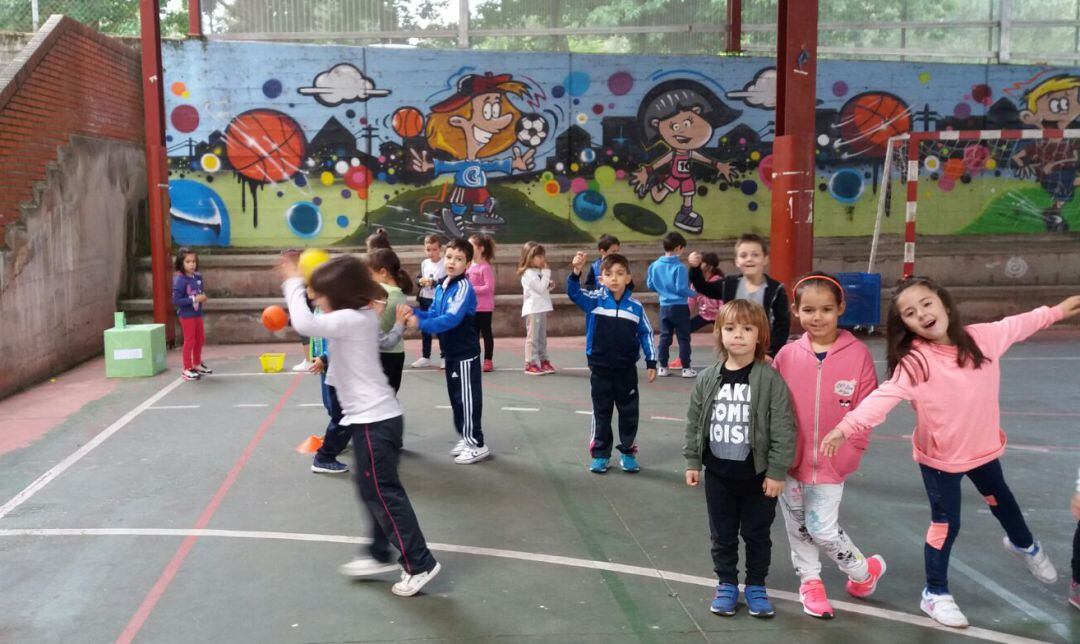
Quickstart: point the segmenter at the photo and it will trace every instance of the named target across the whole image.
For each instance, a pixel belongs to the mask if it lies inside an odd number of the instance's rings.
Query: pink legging
[[[203,316],[187,318],[179,318],[183,334],[183,345],[182,352],[184,369],[193,369],[202,363],[201,353],[205,338]]]

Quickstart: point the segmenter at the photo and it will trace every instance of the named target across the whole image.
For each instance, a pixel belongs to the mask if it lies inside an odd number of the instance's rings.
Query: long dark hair
[[[174,262],[174,269],[180,273],[185,273],[184,266],[184,260],[187,255],[194,255],[196,258],[196,271],[198,271],[198,254],[193,249],[186,247],[181,247],[177,250]]]
[[[369,266],[372,271],[385,270],[393,277],[398,287],[407,295],[411,294],[413,289],[413,283],[411,278],[407,272],[403,270],[401,265],[400,260],[394,251],[390,249],[379,248],[371,251],[368,255],[368,262]]]
[[[338,255],[327,261],[314,270],[309,281],[312,290],[326,297],[333,310],[350,309],[359,309],[369,305],[372,301],[385,298],[385,291],[372,277],[371,272],[362,261],[350,255]]]
[[[388,233],[384,228],[380,227],[366,238],[366,249],[369,253],[374,250],[379,248],[388,249],[392,248]]]
[[[495,253],[495,242],[493,236],[486,234],[474,234],[468,238],[470,243],[474,241],[479,246],[482,259],[489,262],[494,259]]]
[[[913,276],[899,280],[893,291],[887,315],[887,369],[892,374],[899,365],[914,382],[929,379],[929,364],[920,352],[912,350],[912,345],[917,335],[907,327],[902,318],[897,303],[900,294],[911,287],[924,286],[936,294],[940,299],[949,316],[949,321],[946,334],[949,339],[957,348],[957,365],[964,368],[970,364],[974,369],[981,368],[984,362],[989,361],[962,323],[961,317],[948,291],[928,277]]]

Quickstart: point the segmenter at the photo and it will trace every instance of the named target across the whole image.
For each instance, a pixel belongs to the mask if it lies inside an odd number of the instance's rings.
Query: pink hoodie
[[[869,445],[869,433],[862,433],[845,442],[834,457],[824,457],[818,449],[822,438],[843,418],[844,414],[855,407],[875,389],[878,383],[872,357],[866,346],[846,330],[840,330],[836,341],[829,349],[824,361],[819,361],[812,347],[809,334],[804,334],[800,339],[781,348],[772,364],[781,373],[791,391],[797,426],[795,459],[787,474],[803,483],[818,484],[841,484],[847,476],[857,470],[862,457]]]
[[[477,301],[476,312],[491,312],[494,308],[495,279],[491,263],[478,263],[474,262],[467,268],[467,276],[473,288]]]
[[[1021,341],[1062,319],[1065,315],[1060,308],[1044,306],[1029,312],[1005,318],[997,322],[971,325],[966,328],[988,360],[980,369],[956,365],[956,347],[929,343],[916,338],[912,348],[912,356],[917,353],[924,358],[929,370],[929,378],[915,383],[899,365],[888,380],[842,420],[838,427],[847,438],[882,423],[891,409],[903,400],[911,401],[916,413],[916,425],[912,436],[914,460],[941,471],[953,473],[966,472],[996,459],[1004,452],[1006,437],[1000,425],[999,395],[1000,383],[1000,358],[1012,344]]]

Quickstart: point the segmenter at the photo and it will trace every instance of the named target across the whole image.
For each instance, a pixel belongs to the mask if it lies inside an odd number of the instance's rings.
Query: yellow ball
[[[305,281],[309,281],[312,273],[318,267],[330,259],[330,255],[326,251],[319,249],[306,249],[301,254],[298,261],[298,266]]]

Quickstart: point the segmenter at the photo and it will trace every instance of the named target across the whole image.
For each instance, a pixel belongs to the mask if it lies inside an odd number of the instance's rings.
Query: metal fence
[[[201,0],[203,30],[209,38],[359,44],[382,44],[412,47],[650,54],[720,54],[726,49],[728,0]],[[978,62],[1024,62],[1077,63],[1080,59],[1080,0],[820,0],[819,51],[822,57],[831,57]],[[138,0],[0,0],[0,30],[31,31],[51,13],[64,13],[110,34],[135,35],[138,31]],[[767,54],[775,52],[777,0],[741,0],[742,51]],[[187,32],[187,0],[162,0],[162,25],[165,35],[181,36]]]

